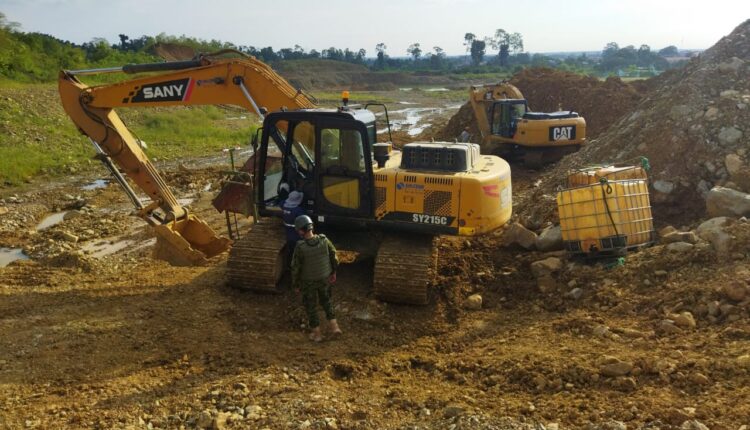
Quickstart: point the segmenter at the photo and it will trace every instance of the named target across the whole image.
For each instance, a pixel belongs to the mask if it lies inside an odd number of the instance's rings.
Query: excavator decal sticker
[[[132,97],[131,102],[135,103],[140,102],[154,102],[177,101],[185,101],[189,100],[195,82],[190,78],[161,82],[145,85],[138,90],[136,94]]]
[[[482,186],[482,187],[484,194],[490,197],[499,198],[500,196],[498,189],[499,185],[497,184],[493,184],[491,185],[486,185]]]
[[[576,128],[573,124],[573,126],[557,126],[549,128],[549,141],[574,140],[576,137]]]

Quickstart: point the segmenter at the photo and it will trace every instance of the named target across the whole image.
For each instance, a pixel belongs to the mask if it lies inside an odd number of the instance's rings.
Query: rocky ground
[[[690,204],[696,209],[678,218],[657,210],[658,242],[618,260],[582,261],[564,255],[555,221],[554,187],[578,157],[589,163],[597,152],[615,149],[610,130],[601,137],[602,148],[586,150],[541,173],[513,167],[514,218],[508,227],[479,238],[441,237],[439,271],[428,307],[390,305],[374,300],[371,288],[372,260],[346,259],[333,294],[344,337],[314,345],[306,339],[300,299],[291,291],[271,296],[235,290],[225,285],[226,255],[219,256],[206,267],[173,267],[150,257],[154,239],[146,224],[133,216],[125,196],[98,171],[61,180],[0,190],[0,386],[0,428],[63,428],[454,429],[747,429],[750,424],[750,227],[743,187],[730,176]],[[742,149],[745,88],[735,74],[748,68],[727,56],[734,37],[713,51],[724,65],[701,70],[703,59],[685,69],[686,80],[695,69],[730,75],[734,94],[716,93],[715,111],[705,110],[697,121],[725,138],[731,122],[742,135],[716,155],[740,172],[746,164]],[[210,206],[223,165],[203,160],[183,160],[183,164],[160,164],[180,201],[219,231],[225,231],[224,218]],[[665,102],[647,107],[671,89],[653,90],[657,95],[640,103],[635,119],[650,118],[641,130],[651,130]],[[409,141],[415,112],[403,111],[396,141]],[[655,184],[672,165],[654,156]],[[437,101],[429,115],[443,116],[452,100]],[[667,75],[668,88],[696,88],[689,80],[685,87]],[[675,114],[664,130],[675,130],[682,117]],[[670,201],[652,192],[657,202],[667,207]],[[429,138],[435,127],[423,129],[421,137]]]
[[[747,249],[750,239],[750,224],[741,219],[715,221],[694,233],[663,231],[678,236],[627,257],[624,265],[610,269],[567,259],[558,251],[543,252],[547,233],[524,250],[508,230],[477,239],[441,238],[441,271],[428,307],[386,305],[373,299],[369,284],[370,261],[356,261],[344,266],[334,294],[345,337],[315,345],[305,339],[300,301],[292,292],[266,297],[224,286],[225,256],[202,268],[176,268],[150,258],[150,235],[143,222],[129,215],[126,201],[114,185],[82,191],[89,178],[80,178],[39,190],[4,197],[0,214],[2,247],[22,247],[31,258],[0,268],[0,344],[0,428],[471,428],[528,429],[549,428],[688,428],[737,429],[750,423],[750,332]],[[180,197],[193,199],[190,207],[219,230],[224,219],[208,205],[218,177],[218,168],[182,166],[167,174]],[[520,197],[534,191],[534,172],[517,173],[514,191]],[[60,223],[37,232],[35,227],[47,212],[68,211]]]

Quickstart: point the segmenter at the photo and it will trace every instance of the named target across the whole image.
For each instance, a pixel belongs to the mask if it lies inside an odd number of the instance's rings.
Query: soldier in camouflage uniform
[[[310,339],[316,342],[322,341],[319,317],[317,311],[317,301],[323,308],[330,327],[331,333],[335,335],[342,334],[336,320],[330,297],[330,287],[336,280],[336,271],[338,264],[335,246],[323,235],[314,234],[312,220],[304,214],[295,219],[295,227],[302,239],[297,242],[292,259],[292,283],[295,290],[302,293],[302,299],[308,318],[311,330]]]

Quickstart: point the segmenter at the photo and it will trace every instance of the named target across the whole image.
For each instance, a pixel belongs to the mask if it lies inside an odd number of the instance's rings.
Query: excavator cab
[[[490,108],[490,127],[492,134],[508,138],[512,138],[516,134],[518,126],[518,121],[523,118],[527,111],[527,101],[524,99],[505,99],[492,104]]]
[[[304,196],[303,205],[311,213],[318,215],[318,222],[325,222],[326,217],[359,218],[369,218],[373,216],[372,197],[372,157],[370,136],[374,130],[375,115],[366,109],[343,110],[316,109],[290,112],[273,112],[265,118],[258,159],[256,197],[261,215],[280,216],[281,197],[278,192],[282,184],[288,184],[290,191],[301,191]],[[267,163],[272,153],[281,153],[282,157],[275,163]]]

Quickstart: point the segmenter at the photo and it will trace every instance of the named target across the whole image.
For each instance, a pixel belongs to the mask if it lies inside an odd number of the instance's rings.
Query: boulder
[[[633,363],[627,361],[621,360],[615,357],[605,357],[604,361],[600,367],[599,372],[602,375],[611,377],[624,376],[628,374],[632,371],[633,367]]]
[[[750,194],[744,193],[730,188],[720,187],[718,186],[711,189],[706,196],[706,202],[708,215],[712,217],[727,216],[734,216],[738,217],[745,216],[750,216]]]
[[[745,299],[748,294],[746,284],[736,281],[726,284],[722,287],[722,291],[726,297],[731,300],[739,302]]]
[[[550,257],[543,260],[538,261],[531,263],[531,271],[534,276],[538,278],[550,275],[561,270],[563,266],[562,261],[558,258],[554,257]]]
[[[740,140],[743,135],[742,131],[734,127],[722,127],[718,135],[718,139],[720,143],[727,145],[733,144]]]
[[[462,407],[458,405],[449,405],[443,410],[443,414],[445,418],[452,418],[463,415],[465,412],[465,408]]]
[[[672,233],[678,232],[678,231],[675,227],[671,226],[667,226],[662,228],[658,231],[658,233],[660,237],[664,237]]]
[[[729,252],[732,245],[732,241],[731,237],[723,228],[729,224],[729,218],[725,217],[716,217],[703,222],[696,230],[696,232],[699,237],[711,243],[712,246],[717,253],[724,254]]]
[[[545,252],[563,249],[563,242],[561,228],[558,224],[557,226],[551,226],[544,229],[536,238],[535,245],[538,250]]]
[[[733,176],[740,172],[743,166],[743,160],[739,155],[735,154],[728,154],[725,158],[725,165],[728,173]]]
[[[503,242],[505,246],[517,245],[528,250],[534,249],[537,237],[536,233],[529,230],[519,223],[516,222],[510,225],[503,234]]]
[[[698,236],[693,232],[683,232],[675,231],[665,235],[661,235],[661,243],[666,244],[670,244],[678,242],[684,242],[690,244],[694,244],[698,242]]]
[[[675,183],[668,181],[661,180],[657,180],[653,182],[653,188],[658,192],[664,194],[670,194],[675,188]]]
[[[696,328],[696,323],[692,313],[686,311],[679,314],[673,315],[671,318],[676,326],[684,328]]]
[[[464,302],[464,308],[471,310],[478,310],[482,308],[482,304],[483,300],[482,296],[479,294],[471,294]]]

